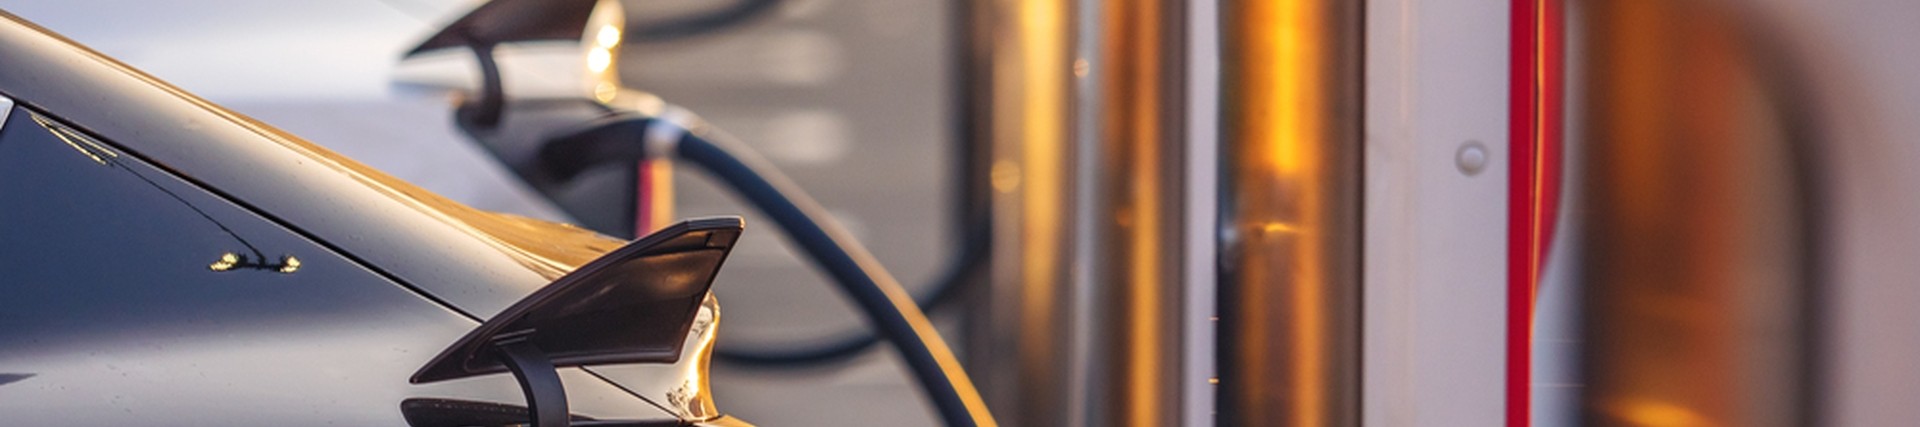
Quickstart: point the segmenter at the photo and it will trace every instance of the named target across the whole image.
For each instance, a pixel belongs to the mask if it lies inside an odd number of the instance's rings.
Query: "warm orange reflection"
[[[603,24],[596,30],[594,38],[597,46],[606,49],[611,49],[618,46],[621,40],[622,33],[621,29],[614,25],[608,24]]]
[[[699,419],[713,418],[720,415],[712,397],[709,376],[711,352],[716,338],[720,316],[717,298],[709,295],[702,303],[696,314],[686,342],[683,347],[682,360],[674,364],[682,376],[682,386],[668,393],[668,401],[687,416]]]
[[[1068,92],[1072,87],[1069,0],[997,0],[974,6],[973,19],[983,20],[992,31],[974,36],[989,47],[985,82],[989,89],[985,108],[992,147],[993,221],[1006,227],[995,226],[994,283],[990,291],[994,313],[989,320],[991,351],[976,353],[987,355],[986,385],[993,387],[994,407],[1013,425],[1060,425],[1068,422],[1063,413],[1071,393],[1065,366],[1069,350],[1068,312],[1061,309],[1071,298],[1065,266],[1070,258],[1070,145]]]
[[[1093,265],[1100,279],[1089,283],[1096,298],[1092,320],[1099,345],[1091,350],[1106,361],[1089,361],[1103,386],[1094,389],[1088,397],[1096,414],[1090,422],[1109,425],[1158,426],[1177,423],[1179,418],[1167,392],[1178,388],[1178,326],[1180,278],[1175,275],[1179,243],[1174,220],[1182,204],[1178,197],[1178,139],[1170,136],[1179,113],[1172,102],[1174,86],[1167,69],[1182,63],[1168,46],[1182,39],[1170,36],[1165,2],[1154,0],[1109,0],[1100,4],[1098,62],[1075,61],[1074,75],[1094,77],[1099,84],[1097,98],[1079,97],[1100,103],[1081,107],[1082,114],[1098,114],[1095,127],[1078,131],[1095,133],[1099,153],[1077,164],[1094,169],[1096,182],[1081,188],[1097,188],[1093,234],[1097,240]]]
[[[1020,124],[1018,138],[1024,175],[1021,200],[1024,234],[1035,238],[1023,239],[1025,246],[1021,251],[1027,259],[1022,263],[1027,292],[1022,299],[1028,313],[1036,314],[1054,310],[1053,291],[1060,279],[1055,269],[1065,261],[1058,257],[1064,252],[1062,236],[1065,223],[1066,154],[1069,149],[1065,124],[1067,120],[1065,90],[1069,85],[1063,65],[1066,60],[1065,4],[1054,1],[1019,1],[1020,63],[1022,108],[1026,116],[1013,120]]]
[[[588,50],[587,58],[588,70],[593,73],[598,74],[607,72],[612,63],[612,52],[609,48],[595,47]]]
[[[1360,12],[1356,2],[1328,0],[1223,2],[1223,162],[1228,172],[1231,235],[1238,239],[1227,252],[1235,256],[1225,262],[1231,278],[1221,286],[1222,338],[1234,352],[1223,355],[1221,389],[1224,423],[1302,426],[1357,425],[1358,418],[1359,84]]]
[[[641,179],[637,186],[640,193],[636,199],[636,212],[640,213],[635,225],[636,234],[644,234],[670,225],[674,219],[674,208],[673,174],[672,161],[665,159],[647,159],[639,161],[637,174]]]
[[[1716,423],[1686,407],[1663,401],[1653,400],[1628,400],[1603,404],[1599,410],[1609,414],[1611,418],[1627,425],[1636,426],[1679,427],[1709,427],[1725,425]]]
[[[1803,126],[1808,117],[1793,115],[1790,76],[1753,30],[1757,22],[1729,2],[1645,1],[1588,1],[1579,11],[1583,76],[1579,149],[1585,233],[1577,253],[1583,254],[1584,378],[1589,422],[1598,425],[1696,425],[1763,426],[1815,425],[1812,343],[1807,316],[1814,285],[1811,166],[1802,154],[1815,142]]]

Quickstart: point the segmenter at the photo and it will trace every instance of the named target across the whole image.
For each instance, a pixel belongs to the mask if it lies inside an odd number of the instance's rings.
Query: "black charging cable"
[[[734,190],[735,194],[768,217],[789,240],[850,297],[879,335],[892,342],[948,426],[996,426],[979,394],[958,361],[912,297],[852,235],[831,218],[821,206],[783,174],[743,144],[720,131],[709,127],[684,110],[670,109],[656,117],[634,113],[619,113],[590,123],[584,131],[554,139],[542,147],[539,154],[543,169],[551,171],[583,171],[594,165],[610,162],[630,162],[639,158],[674,158],[701,169]]]
[[[850,359],[879,343],[880,338],[870,331],[861,330],[856,335],[841,337],[827,344],[816,345],[795,349],[747,349],[719,348],[713,353],[716,360],[726,363],[761,368],[803,368]],[[985,221],[979,221],[968,225],[961,238],[962,244],[930,286],[932,290],[915,299],[924,312],[935,313],[959,300],[965,286],[986,266],[991,245],[991,229]]]

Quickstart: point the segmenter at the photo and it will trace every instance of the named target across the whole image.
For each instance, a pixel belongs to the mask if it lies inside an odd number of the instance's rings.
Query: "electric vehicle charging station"
[[[984,9],[989,107],[997,187],[996,316],[1002,357],[983,375],[1001,418],[1018,424],[1285,425],[1902,425],[1914,417],[1885,396],[1913,396],[1905,371],[1867,368],[1920,351],[1884,320],[1913,325],[1882,304],[1912,300],[1911,287],[1892,279],[1891,241],[1910,241],[1904,226],[1866,232],[1889,218],[1913,218],[1909,176],[1857,162],[1865,151],[1913,161],[1908,125],[1875,117],[1911,115],[1914,83],[1880,73],[1913,65],[1884,55],[1904,31],[1882,21],[1917,13],[1895,2],[1465,2],[1431,1],[1145,2],[990,2]],[[1131,244],[1188,241],[1177,250],[1141,251]],[[1141,169],[1139,152],[1181,160]],[[1152,291],[1136,291],[1142,273]]]
[[[1896,53],[1919,9],[1896,2],[1846,1],[1817,6],[1787,1],[1636,3],[1527,1],[1061,1],[965,1],[947,10],[954,106],[953,165],[964,212],[928,224],[989,222],[985,278],[951,301],[962,319],[946,334],[997,422],[1012,425],[1687,425],[1905,425],[1920,421],[1908,401],[1920,381],[1902,362],[1920,355],[1912,329],[1914,228],[1920,205],[1911,194],[1914,123],[1920,87],[1903,77],[1920,65]],[[624,158],[572,176],[594,184],[556,191],[522,187],[496,168],[485,183],[516,195],[493,208],[526,210],[630,237],[673,218],[675,199],[696,198],[657,159]],[[544,90],[663,117],[667,99],[618,88],[619,43],[598,40],[604,20],[587,24],[540,66],[500,48],[503,92],[526,94],[525,82],[561,82]],[[399,76],[467,76],[443,85],[482,87],[473,57],[449,55],[439,71]],[[484,141],[460,155],[516,155]],[[512,107],[502,106],[504,121],[540,118]],[[810,17],[802,4],[767,19]],[[437,121],[417,105],[395,110]],[[594,48],[607,52],[604,69],[593,67]],[[1698,290],[1677,295],[1653,283]]]

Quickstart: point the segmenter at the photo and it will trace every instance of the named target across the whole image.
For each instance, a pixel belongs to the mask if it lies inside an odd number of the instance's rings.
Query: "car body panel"
[[[8,15],[0,21],[0,58],[29,58],[0,67],[0,92],[24,105],[30,105],[116,143],[158,165],[235,200],[353,256],[383,260],[374,267],[451,304],[456,309],[484,319],[540,286],[622,243],[585,230],[548,222],[475,210],[407,184],[266,125],[219,107]]]
[[[476,210],[415,187],[281,131],[211,103],[11,15],[0,16],[0,95],[107,142],[113,147],[311,241],[439,306],[441,311],[475,322],[485,319],[542,286],[624,243],[583,229],[533,219]],[[687,339],[687,350],[702,357],[686,357],[672,365],[629,365],[565,371],[570,387],[609,387],[608,380],[652,406],[683,419],[700,420],[718,416],[707,393],[704,356],[712,344],[718,306],[709,298],[699,314],[713,321],[701,322]],[[413,344],[442,347],[457,338],[456,334]],[[510,392],[511,379],[500,375],[484,381],[506,381]],[[433,385],[461,384],[481,378]],[[404,373],[393,380],[404,384]]]
[[[488,376],[428,385],[408,385],[406,375],[477,323],[396,284],[354,261],[158,169],[111,145],[24,109],[16,109],[0,129],[0,207],[0,284],[7,292],[0,309],[0,368],[16,379],[0,387],[0,413],[22,425],[405,425],[398,407],[404,399],[426,397],[519,404],[521,396],[511,377]],[[575,412],[605,418],[672,419],[659,409],[581,371],[564,372]]]

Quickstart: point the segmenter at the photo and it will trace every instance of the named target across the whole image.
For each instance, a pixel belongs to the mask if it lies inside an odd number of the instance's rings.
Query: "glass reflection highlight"
[[[284,258],[278,271],[284,274],[290,274],[295,272],[300,268],[301,264],[298,258],[287,254]]]
[[[230,252],[226,252],[208,267],[213,272],[224,272],[236,269],[248,269],[266,271],[274,271],[284,274],[291,274],[297,271],[301,266],[300,259],[291,255],[283,255],[279,261],[272,263],[266,262],[264,257],[257,256],[251,257]]]
[[[29,111],[29,116],[33,122],[96,164],[116,169],[131,175],[194,212],[245,248],[251,255],[225,251],[212,263],[208,265],[208,269],[215,272],[224,272],[236,269],[249,269],[292,274],[300,268],[300,261],[292,255],[283,255],[279,262],[267,262],[268,258],[260,249],[206,212],[140,172],[119,163],[120,154],[92,137],[60,122],[36,112]]]
[[[239,257],[233,253],[229,252],[221,255],[219,259],[210,265],[209,269],[217,272],[221,272],[230,270],[240,262]]]

